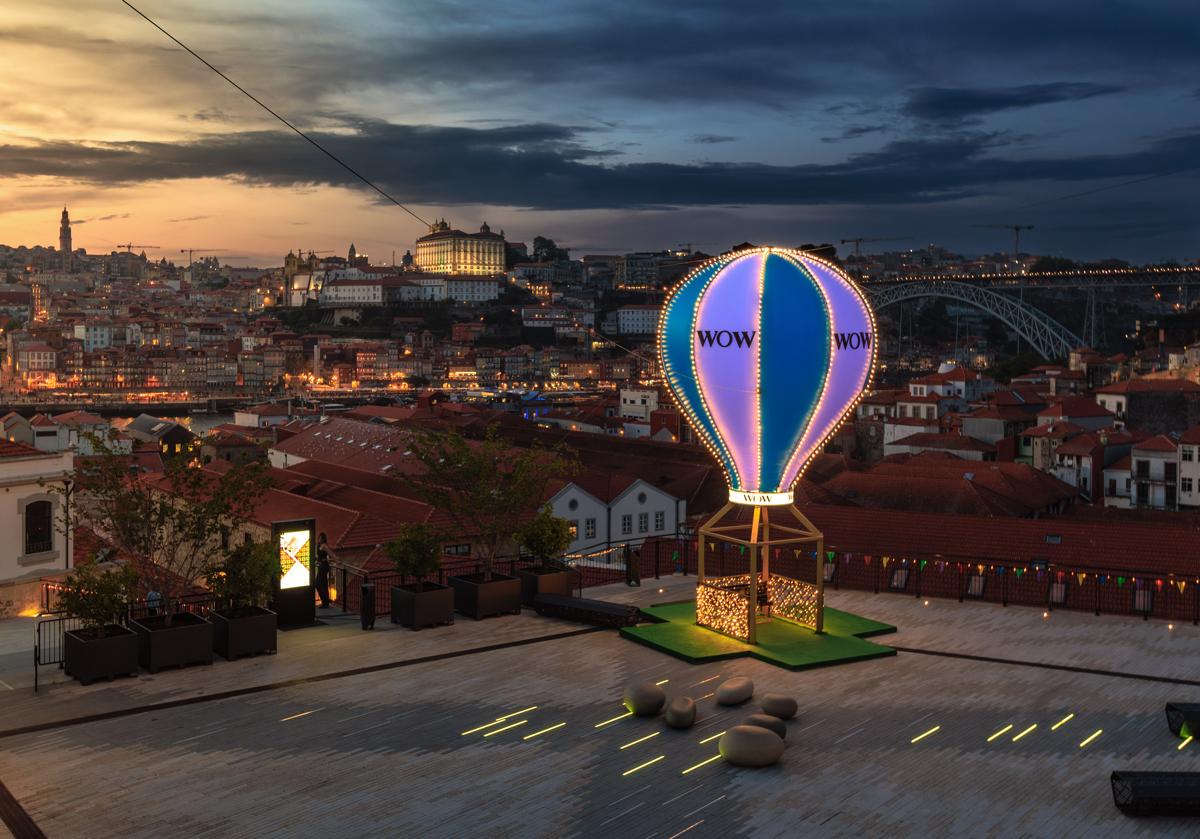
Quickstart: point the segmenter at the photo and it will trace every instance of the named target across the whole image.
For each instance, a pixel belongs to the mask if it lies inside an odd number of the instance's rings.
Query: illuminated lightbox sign
[[[311,531],[307,528],[281,531],[278,535],[278,546],[281,574],[280,589],[300,588],[310,585],[311,550]]]
[[[874,315],[857,285],[836,266],[803,252],[778,248],[758,248],[713,259],[696,269],[671,292],[661,312],[658,345],[666,381],[691,425],[725,470],[733,503],[762,506],[793,503],[792,488],[811,460],[860,400],[872,377],[876,353]]]

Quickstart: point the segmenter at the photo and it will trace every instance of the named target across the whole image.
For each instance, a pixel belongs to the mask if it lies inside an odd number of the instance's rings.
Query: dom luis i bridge
[[[1046,360],[1065,358],[1071,350],[1088,343],[1094,344],[1096,294],[1098,290],[1145,287],[1177,287],[1185,290],[1200,283],[1200,266],[1076,270],[1019,274],[943,275],[900,276],[886,279],[865,279],[860,283],[876,311],[898,303],[921,298],[941,297],[974,307],[1000,320],[1012,329]],[[1025,299],[1025,291],[1078,290],[1086,292],[1082,330],[1088,341]]]

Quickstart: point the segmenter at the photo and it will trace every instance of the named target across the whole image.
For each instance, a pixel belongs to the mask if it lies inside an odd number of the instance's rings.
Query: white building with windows
[[[656,332],[661,311],[661,307],[657,305],[648,305],[636,304],[623,306],[617,310],[617,324],[619,333],[625,335],[650,335]]]
[[[1179,502],[1180,506],[1195,507],[1200,506],[1200,426],[1196,426],[1180,435],[1178,450],[1179,456]]]
[[[564,485],[548,499],[555,515],[568,521],[575,537],[568,549],[569,554],[602,554],[614,548],[637,547],[648,537],[673,536],[686,520],[686,501],[676,498],[641,479],[622,475],[588,474]]]
[[[20,443],[0,441],[0,534],[0,581],[37,576],[70,567],[70,532],[64,532],[64,507],[62,490],[73,474],[73,452],[69,449],[56,452],[44,452]]]
[[[619,392],[619,416],[623,418],[635,419],[648,422],[650,418],[650,414],[659,407],[659,395],[657,390],[651,389],[636,389],[622,388]]]

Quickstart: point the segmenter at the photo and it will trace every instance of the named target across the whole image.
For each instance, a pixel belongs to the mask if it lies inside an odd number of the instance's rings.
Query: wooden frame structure
[[[700,595],[699,587],[705,583],[705,557],[706,539],[741,545],[749,549],[749,597],[747,602],[748,638],[740,639],[752,644],[757,643],[756,622],[759,586],[770,583],[770,548],[779,546],[816,543],[816,615],[813,627],[817,633],[823,632],[824,592],[824,536],[793,504],[777,506],[752,506],[751,522],[738,521],[738,513],[746,506],[728,502],[699,529],[697,578],[698,602]],[[699,612],[697,608],[697,623],[701,625]],[[732,512],[732,523],[726,522]]]

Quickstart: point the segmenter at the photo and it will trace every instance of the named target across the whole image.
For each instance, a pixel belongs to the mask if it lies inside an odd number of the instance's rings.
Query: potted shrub
[[[402,525],[399,537],[387,544],[386,550],[401,578],[401,584],[391,588],[391,621],[416,630],[424,627],[453,623],[454,593],[449,586],[427,582],[423,578],[438,571],[441,562],[442,536],[426,524]],[[404,579],[409,576],[416,577],[415,583],[405,584]]]
[[[229,552],[220,564],[207,569],[206,578],[219,606],[211,612],[213,650],[228,660],[277,651],[277,615],[265,607],[273,592],[273,582],[278,573],[278,558],[270,543],[246,543]]]
[[[129,618],[128,625],[138,636],[140,665],[154,673],[162,667],[198,663],[211,664],[213,656],[212,626],[206,618],[188,611],[187,596],[193,592],[212,556],[220,553],[260,498],[269,481],[261,464],[245,464],[225,470],[207,470],[188,457],[170,458],[162,473],[140,473],[128,456],[98,437],[92,441],[95,454],[77,467],[79,494],[76,514],[122,554],[135,563],[149,593],[145,611]]]
[[[574,473],[578,463],[566,449],[514,448],[502,441],[491,427],[482,440],[467,441],[456,431],[424,433],[416,438],[411,449],[424,468],[404,476],[419,498],[451,520],[455,536],[470,541],[483,569],[479,573],[450,576],[447,581],[453,589],[456,610],[475,619],[521,611],[521,583],[516,577],[496,573],[492,567],[502,547],[513,548],[516,525],[544,502],[550,482]]]
[[[534,518],[522,524],[517,531],[517,540],[534,558],[533,564],[517,571],[516,576],[521,580],[522,602],[530,605],[538,594],[548,594],[571,596],[576,582],[577,574],[563,565],[553,563],[553,559],[559,556],[572,542],[572,533],[567,520],[554,516],[551,506],[545,505]]]
[[[137,635],[121,624],[127,613],[129,599],[136,586],[136,573],[128,564],[114,567],[95,562],[77,568],[64,582],[59,592],[59,605],[68,615],[81,621],[80,627],[64,634],[64,668],[66,673],[86,685],[98,679],[108,680],[121,675],[136,675],[138,671],[138,650]]]

